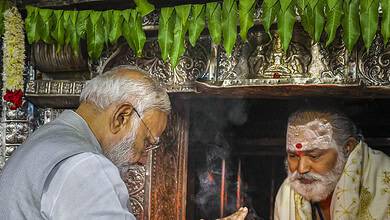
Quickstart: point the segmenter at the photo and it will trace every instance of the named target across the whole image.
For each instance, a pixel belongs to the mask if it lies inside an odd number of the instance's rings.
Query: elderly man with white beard
[[[359,219],[390,219],[390,158],[381,152],[369,148],[362,138],[353,122],[343,114],[336,111],[314,110],[302,110],[292,114],[288,121],[286,144],[287,158],[286,165],[288,176],[278,191],[275,204],[274,218],[284,220],[311,220],[348,219],[352,220]]]
[[[6,164],[0,176],[0,215],[2,220],[36,220],[40,219],[53,220],[109,220],[122,219],[131,220],[135,219],[128,207],[129,196],[125,184],[121,178],[118,167],[125,167],[131,164],[139,162],[143,154],[158,147],[159,138],[165,129],[170,108],[170,102],[167,93],[141,71],[130,67],[120,66],[89,81],[83,90],[80,97],[81,104],[76,111],[66,110],[59,117],[35,131],[13,154]],[[247,208],[243,208],[228,218],[234,220],[243,220],[248,212]]]

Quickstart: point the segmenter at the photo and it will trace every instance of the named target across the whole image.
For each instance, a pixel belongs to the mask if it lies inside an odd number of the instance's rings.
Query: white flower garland
[[[4,81],[3,90],[3,95],[8,91],[14,92],[18,90],[23,91],[23,76],[24,68],[25,52],[24,29],[24,23],[19,12],[17,8],[13,6],[7,10],[4,14],[5,33],[3,37],[3,83]]]

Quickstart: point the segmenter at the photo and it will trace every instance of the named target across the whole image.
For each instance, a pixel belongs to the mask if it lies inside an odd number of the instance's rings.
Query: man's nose
[[[310,162],[303,156],[304,157],[300,157],[298,164],[298,171],[300,174],[304,174],[310,172],[311,167],[310,166]]]

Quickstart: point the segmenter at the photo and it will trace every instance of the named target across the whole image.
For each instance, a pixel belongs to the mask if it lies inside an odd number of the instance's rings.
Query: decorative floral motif
[[[16,7],[12,7],[4,13],[5,32],[3,39],[4,42],[3,47],[3,78],[4,84],[3,97],[4,101],[10,102],[10,107],[13,111],[22,105],[23,87],[23,77],[25,53],[24,38],[24,34],[23,27],[24,23],[19,12]]]

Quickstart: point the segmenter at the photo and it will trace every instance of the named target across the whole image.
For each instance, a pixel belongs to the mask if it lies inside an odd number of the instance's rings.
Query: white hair
[[[133,106],[138,113],[142,115],[147,110],[154,108],[156,108],[164,112],[169,113],[171,108],[169,98],[165,90],[158,85],[142,70],[129,66],[123,66],[123,65],[112,69],[101,75],[99,75],[87,82],[80,96],[80,102],[89,102],[94,104],[101,109],[105,109],[115,103],[121,103],[128,102],[133,105]],[[124,69],[134,72],[137,72],[145,75],[145,78],[140,80],[127,78],[117,73]]]

